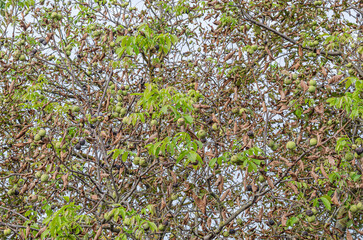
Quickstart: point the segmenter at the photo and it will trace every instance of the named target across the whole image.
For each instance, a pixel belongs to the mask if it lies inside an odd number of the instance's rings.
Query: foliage
[[[272,1],[268,0],[230,1],[154,1],[78,0],[0,1],[0,219],[1,239],[238,239],[359,239],[362,233],[363,148],[362,131],[363,52],[361,26],[363,4],[359,1]]]

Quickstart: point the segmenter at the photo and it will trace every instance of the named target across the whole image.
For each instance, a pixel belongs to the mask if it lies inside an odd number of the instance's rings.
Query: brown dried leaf
[[[322,104],[320,105],[315,107],[314,109],[317,113],[322,114],[324,113],[324,105]]]
[[[313,177],[315,181],[317,181],[319,177],[318,176],[315,172],[315,167],[314,165],[310,173],[312,177]]]
[[[215,158],[215,156],[212,151],[208,151],[204,154],[210,159],[212,159],[214,156]]]
[[[277,161],[273,161],[268,164],[272,166],[273,166],[273,167],[281,164],[281,162]]]
[[[311,194],[310,199],[309,200],[313,199],[317,196],[316,191],[315,189]]]
[[[201,210],[203,214],[206,214],[206,210],[207,200],[207,195],[204,195],[201,201]]]
[[[29,143],[18,143],[13,145],[16,147],[20,147],[18,148],[23,147]]]
[[[342,73],[341,75],[337,75],[329,79],[328,82],[330,84],[339,82],[340,80],[344,75]]]
[[[320,169],[322,173],[322,174],[325,178],[329,179],[329,178],[326,172],[325,171],[323,164],[321,162],[320,167]]]
[[[327,75],[326,69],[323,67],[321,67],[321,70],[324,77],[328,76]]]
[[[224,180],[222,176],[221,179],[221,180],[218,186],[218,189],[221,194],[223,191],[224,184]]]
[[[31,231],[29,223],[26,228],[26,232],[25,237],[28,238],[30,233],[30,229]],[[22,232],[21,230],[20,232]]]
[[[281,89],[280,88],[279,92],[281,96],[281,100],[285,100],[285,92]]]
[[[207,222],[207,227],[210,228],[211,226],[211,217],[208,217]]]
[[[294,184],[290,183],[286,184],[293,190],[295,194],[298,194],[299,193],[297,188]]]
[[[236,202],[237,202],[237,206],[240,207],[241,206],[240,202],[239,197],[237,197]]]
[[[294,181],[299,181],[296,173],[292,171],[289,171],[290,176],[291,176]]]
[[[213,22],[213,24],[218,25],[222,24],[220,23],[222,22],[217,20]]]
[[[91,199],[97,201],[98,200],[98,196],[96,195],[91,195]]]
[[[62,176],[63,183],[63,187],[62,191],[67,188],[68,184],[68,179],[69,173],[67,173],[67,174]]]
[[[275,59],[272,54],[270,50],[267,46],[266,44],[265,49],[265,50],[268,54],[270,58],[270,60],[275,60]]]
[[[20,173],[25,170],[25,169],[27,166],[27,162],[23,162],[18,172]]]
[[[270,177],[267,177],[267,182],[271,189],[275,188],[274,187],[274,186],[273,182]]]
[[[35,179],[34,182],[33,182],[30,184],[28,189],[31,190],[34,188],[38,181],[39,180]]]
[[[259,212],[258,217],[258,221],[261,222],[262,220],[263,214],[263,210],[264,210],[263,206],[262,206]]]
[[[211,18],[213,14],[208,14],[204,19],[205,21]]]
[[[189,212],[187,212],[183,220],[183,225],[187,224],[189,221]]]
[[[28,126],[23,127],[21,131],[16,135],[15,139],[19,139],[20,138],[26,133],[28,129],[31,125],[26,125]]]
[[[284,161],[286,165],[290,165],[291,164],[289,160],[281,156],[280,157],[279,156],[280,160]]]
[[[93,240],[98,240],[102,233],[102,226],[100,226]]]
[[[301,66],[299,61],[290,68],[296,70],[300,68],[300,66]]]
[[[242,58],[242,51],[240,47],[238,52],[239,60]]]
[[[300,86],[301,86],[304,92],[308,90],[309,86],[304,82],[306,81],[301,80],[300,82]]]
[[[221,181],[222,176],[220,175],[219,175],[217,180],[216,181],[214,185],[216,186],[220,185],[219,184],[222,180]]]
[[[302,173],[304,170],[304,165],[303,161],[300,160],[298,163],[299,164],[299,168],[301,171]]]
[[[226,221],[227,218],[225,208],[222,212],[223,221]]]
[[[171,177],[172,175],[173,183],[176,183],[177,182],[177,178],[175,173],[172,171],[170,171]]]
[[[9,94],[11,94],[14,88],[15,82],[15,81],[14,79],[11,83],[9,90]]]
[[[335,159],[331,156],[326,157],[328,158],[328,161],[330,165],[335,166]]]
[[[55,180],[58,174],[58,170],[56,169],[53,174],[52,179]]]
[[[212,120],[214,123],[218,123],[218,120],[215,114],[213,112],[212,116]]]
[[[236,51],[233,51],[228,54],[226,56],[224,60],[224,61],[228,61],[231,57],[232,59],[232,57]]]
[[[256,182],[252,182],[251,184],[252,188],[252,191],[255,193],[257,191],[257,187],[255,183]]]
[[[220,200],[221,202],[225,200],[226,196],[227,197],[231,190],[229,189],[225,191],[220,198]]]
[[[193,107],[196,108],[201,108],[208,109],[211,107],[209,105],[199,104],[193,104]]]
[[[303,57],[303,51],[301,45],[299,45],[299,47],[298,52],[300,57]]]
[[[109,174],[105,173],[101,173],[100,175],[101,179],[108,178],[109,176]]]
[[[349,240],[353,240],[352,236],[350,232],[351,231],[347,231],[346,234],[346,239]]]
[[[46,230],[47,226],[45,226],[39,230],[35,237],[36,238],[40,237],[42,233]]]
[[[27,191],[28,187],[27,183],[25,183],[22,188],[19,194],[22,195]]]
[[[201,204],[201,200],[202,201],[193,191],[192,196],[194,200],[194,201],[199,208],[200,208]]]
[[[236,87],[238,86],[234,87],[234,95],[233,99],[234,103],[236,101],[238,101],[238,87]]]
[[[338,199],[337,193],[336,189],[334,193],[334,194],[331,200],[334,205],[338,206],[342,205],[341,204]]]
[[[61,152],[60,156],[61,154],[61,159],[62,161],[67,157],[68,153],[66,152]]]
[[[160,210],[164,209],[166,206],[166,202],[164,198],[162,198]]]
[[[283,213],[281,220],[282,227],[286,227],[287,218],[285,213],[284,215]]]
[[[285,110],[289,108],[286,104],[282,104],[279,110],[280,111],[281,111]]]

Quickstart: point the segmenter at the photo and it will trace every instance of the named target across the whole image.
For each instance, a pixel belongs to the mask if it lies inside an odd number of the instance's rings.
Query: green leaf
[[[188,152],[189,151],[185,150],[181,152],[178,157],[176,161],[176,163],[179,163],[185,156],[186,154],[187,156]]]
[[[152,216],[155,212],[154,211],[154,206],[152,205],[147,205],[147,207],[146,207],[149,211]]]
[[[288,219],[286,225],[287,226],[289,227],[292,226],[299,221],[299,218],[295,217],[291,217],[293,218]]]
[[[257,167],[256,164],[252,163],[254,162],[249,161],[248,166],[248,172],[257,171]]]
[[[128,55],[132,55],[133,53],[133,48],[131,46],[127,46],[129,47],[126,47],[126,52]]]
[[[209,165],[213,170],[216,162],[217,162],[217,158],[212,158],[209,163]]]
[[[351,77],[350,79],[349,77],[345,83],[345,88],[348,89],[352,83]]]
[[[185,118],[186,123],[191,124],[193,123],[193,118],[189,115],[185,114],[184,116],[183,114],[184,120]]]
[[[50,231],[51,230],[47,229],[41,234],[41,239],[44,239],[49,235]]]
[[[125,151],[122,155],[122,161],[125,162],[126,162],[129,152]]]
[[[162,141],[160,142],[155,143],[153,148],[153,152],[152,152],[154,156],[158,156],[158,155],[160,151],[160,146],[163,142]]]
[[[166,44],[167,48],[166,47],[167,51],[166,50],[165,54],[168,53],[169,49],[170,51],[171,45],[171,41],[169,37],[168,37],[164,40],[166,40]]]
[[[113,154],[112,158],[115,159],[122,153],[121,149],[115,149],[108,152],[108,154],[109,154],[113,152]]]
[[[198,154],[194,151],[189,151],[187,155],[188,155],[188,159],[192,162],[194,163],[197,159]]]
[[[320,199],[321,199],[326,208],[326,209],[330,211],[331,209],[331,204],[329,200],[325,197],[321,197]]]
[[[152,231],[156,231],[157,229],[157,227],[155,223],[153,222],[148,222],[148,224],[150,228]]]
[[[116,53],[120,58],[122,56],[126,49],[126,47],[121,47],[116,49]]]
[[[174,45],[178,40],[177,36],[175,35],[170,35],[171,41]]]
[[[302,113],[302,109],[300,107],[296,109],[294,113],[298,118],[301,118]]]

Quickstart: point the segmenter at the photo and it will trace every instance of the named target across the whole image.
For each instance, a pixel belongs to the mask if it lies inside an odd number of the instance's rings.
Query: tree
[[[331,2],[327,1],[152,1],[134,2],[110,0],[86,1],[82,0],[56,1],[9,0],[1,2],[0,121],[0,225],[3,229],[2,236],[14,239],[305,239],[358,239],[362,234],[362,118],[363,114],[362,95],[363,88],[362,3],[356,0]]]

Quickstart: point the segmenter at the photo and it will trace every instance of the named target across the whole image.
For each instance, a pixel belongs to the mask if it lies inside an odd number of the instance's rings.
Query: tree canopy
[[[313,1],[249,0],[177,1],[63,0],[2,0],[0,4],[0,225],[2,239],[204,239],[360,239],[363,234],[362,207],[363,171],[363,93],[362,2],[357,0]]]

